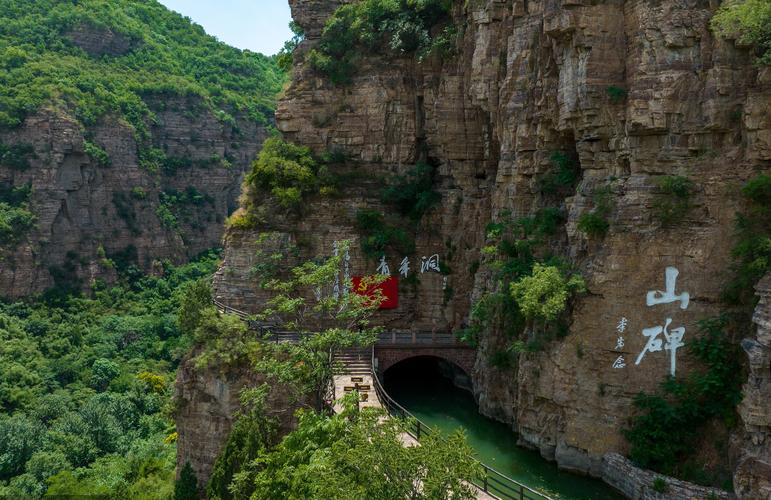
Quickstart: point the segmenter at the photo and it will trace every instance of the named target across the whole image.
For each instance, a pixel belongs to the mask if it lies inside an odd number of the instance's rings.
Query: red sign
[[[379,309],[394,309],[398,307],[398,277],[390,276],[387,278],[379,285],[361,286],[362,277],[358,276],[352,276],[352,285],[355,293],[365,296],[370,295],[376,290],[380,290],[384,298],[379,307]]]

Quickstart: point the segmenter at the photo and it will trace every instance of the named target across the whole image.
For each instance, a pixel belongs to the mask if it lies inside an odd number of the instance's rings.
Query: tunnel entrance
[[[402,394],[406,391],[426,395],[460,389],[467,391],[470,395],[473,389],[471,378],[461,367],[450,361],[434,356],[415,356],[398,362],[387,369],[383,374],[384,387],[391,396],[399,400],[396,394]]]

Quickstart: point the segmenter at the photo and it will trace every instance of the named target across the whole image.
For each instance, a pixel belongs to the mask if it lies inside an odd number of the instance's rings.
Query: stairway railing
[[[552,500],[551,498],[517,481],[478,461],[483,471],[482,477],[475,480],[474,484],[487,494],[502,500]],[[393,399],[385,390],[380,381],[375,364],[374,353],[374,345],[372,351],[372,377],[375,390],[381,405],[391,417],[402,419],[406,424],[405,431],[419,442],[422,437],[436,433],[436,431],[416,417]]]

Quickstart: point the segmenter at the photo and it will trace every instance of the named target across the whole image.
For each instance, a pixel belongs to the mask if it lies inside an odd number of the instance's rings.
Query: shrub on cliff
[[[446,30],[437,35],[433,34],[436,26],[449,21],[452,2],[448,0],[363,0],[339,7],[327,21],[318,46],[309,52],[308,56],[311,67],[328,77],[335,84],[349,83],[362,52],[385,54],[394,57],[417,55],[418,59],[424,57],[435,49],[446,53],[455,33]]]
[[[742,304],[753,307],[757,300],[753,292],[755,284],[767,273],[771,271],[771,175],[761,174],[747,182],[741,191],[747,207],[737,215],[735,235],[736,243],[733,249],[734,262],[733,269],[735,277],[727,286],[724,292],[724,298],[734,304]]]
[[[767,0],[726,0],[711,21],[711,27],[719,35],[725,38],[733,39],[740,44],[754,47],[759,63],[764,64],[771,64],[771,3]]]
[[[276,137],[265,140],[263,147],[246,178],[247,186],[270,193],[283,208],[299,208],[304,196],[316,192],[325,193],[334,191],[333,184],[334,180],[325,167],[314,158],[309,148],[293,144]]]
[[[663,473],[722,487],[721,483],[711,484],[703,474],[691,475],[692,470],[701,469],[699,465],[694,466],[692,462],[698,440],[706,424],[712,419],[719,419],[729,428],[736,422],[735,409],[741,398],[742,372],[737,343],[726,333],[729,326],[726,317],[717,317],[700,322],[701,335],[688,343],[688,351],[704,366],[704,370],[693,370],[687,378],[680,380],[670,377],[662,383],[660,392],[654,395],[639,393],[633,402],[640,413],[632,419],[630,427],[623,432],[631,446],[630,458],[639,465]],[[730,472],[726,478],[730,487]]]

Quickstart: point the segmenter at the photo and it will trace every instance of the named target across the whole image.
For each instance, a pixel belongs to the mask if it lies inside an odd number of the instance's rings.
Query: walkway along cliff
[[[666,0],[657,2],[479,0],[453,3],[452,22],[458,31],[452,55],[418,59],[371,54],[360,58],[349,85],[334,85],[308,62],[328,17],[344,2],[332,0],[290,0],[293,16],[306,35],[296,52],[293,79],[278,106],[275,119],[284,139],[332,159],[328,168],[339,178],[336,193],[305,197],[299,214],[279,208],[268,194],[254,197],[252,223],[231,227],[226,234],[223,264],[214,281],[217,301],[253,313],[266,298],[254,275],[274,254],[283,254],[282,267],[333,252],[336,240],[353,240],[346,271],[352,277],[385,269],[399,278],[398,308],[381,311],[386,330],[447,333],[475,330],[476,353],[471,382],[481,413],[510,424],[522,443],[566,469],[603,478],[631,497],[652,498],[655,474],[646,474],[626,461],[630,446],[622,431],[638,411],[632,401],[639,392],[654,393],[670,373],[682,380],[700,367],[686,347],[700,335],[699,321],[725,311],[722,291],[730,280],[736,213],[745,209],[739,188],[771,165],[771,70],[755,65],[748,50],[713,36],[708,26],[718,2]],[[559,331],[538,333],[532,324],[513,333],[500,321],[479,322],[476,304],[498,289],[501,254],[494,238],[529,220],[535,224],[550,213],[555,222],[552,233],[538,244],[582,275],[587,291],[571,301]],[[741,498],[763,498],[769,494],[769,418],[768,341],[746,328],[752,369],[738,426],[710,430],[717,439],[702,438],[698,452],[706,467],[734,471],[734,489]],[[188,452],[183,428],[204,425],[202,413],[182,400],[179,464],[189,460],[203,478],[228,430],[233,392],[244,380],[221,381],[216,391],[204,374],[196,380],[180,378],[190,392],[218,407],[218,426],[201,439],[208,454]],[[405,221],[380,193],[415,170],[415,164],[431,167],[433,188],[442,198],[417,221]],[[414,237],[414,245],[388,244],[379,254],[366,245],[372,230],[362,223],[362,214],[375,214]],[[667,218],[668,180],[688,179],[688,206],[675,218]],[[706,490],[669,479],[670,492],[707,497]],[[756,313],[760,325],[768,315],[766,298]],[[726,442],[728,449],[716,449],[714,441]]]

